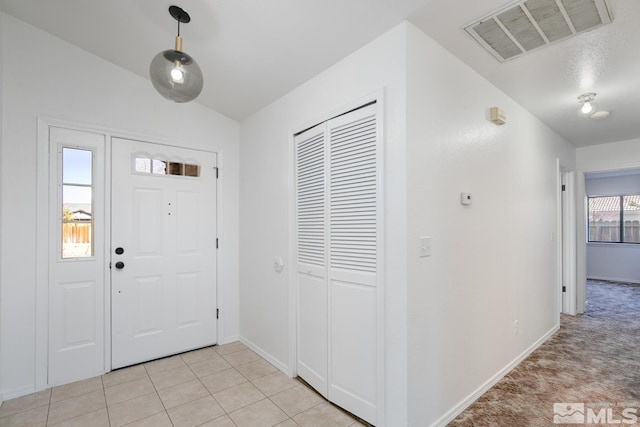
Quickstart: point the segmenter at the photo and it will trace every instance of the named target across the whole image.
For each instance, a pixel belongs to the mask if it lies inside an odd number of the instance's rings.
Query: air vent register
[[[526,0],[511,4],[463,28],[486,49],[501,62],[515,58],[528,52],[593,29],[612,22],[611,16],[604,0]]]

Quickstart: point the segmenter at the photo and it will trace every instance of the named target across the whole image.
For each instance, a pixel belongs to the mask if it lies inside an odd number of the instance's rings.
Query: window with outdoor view
[[[588,204],[589,242],[626,243],[640,243],[640,195],[617,195],[615,196],[589,197]]]
[[[61,233],[62,258],[80,258],[93,256],[93,170],[93,151],[86,149],[82,149],[63,147],[62,152],[62,210]]]

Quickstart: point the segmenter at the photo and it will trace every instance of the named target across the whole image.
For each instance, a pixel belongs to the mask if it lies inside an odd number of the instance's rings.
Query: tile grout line
[[[168,419],[172,426],[175,426],[162,399],[159,395],[158,390],[156,386],[151,377],[151,374],[149,373],[145,364],[142,364],[143,367],[148,376],[153,388],[156,395],[161,404]],[[149,418],[158,414],[162,412],[158,412],[158,413],[150,415],[147,417],[141,419],[133,422],[135,422],[140,421],[144,419]],[[184,361],[180,355],[180,359],[184,362]],[[125,426],[127,425],[123,426],[121,427],[127,427]]]
[[[106,394],[106,389],[112,388],[118,386],[125,384],[142,379],[143,377],[136,377],[138,378],[134,378],[123,381],[109,386],[104,386],[104,380],[103,382],[103,386]],[[147,378],[151,379],[150,377],[145,368],[145,373]],[[105,374],[101,375],[101,378],[109,374],[114,371],[112,371]],[[139,365],[132,365],[134,366],[123,368],[124,369],[128,369]],[[141,363],[140,366],[144,367]]]
[[[104,384],[103,375],[102,376],[101,374],[100,379],[102,385],[105,402],[105,410],[107,417],[107,422],[109,427],[111,426],[111,423],[109,411],[109,406],[106,397],[106,389]]]
[[[106,410],[106,397],[104,393],[104,389],[102,384],[102,380],[100,377],[101,385],[101,390],[95,390],[87,392],[56,401],[55,402],[51,402],[53,395],[53,390],[55,387],[51,388],[51,393],[48,407],[46,424],[45,425],[49,426],[49,420],[51,409],[52,404],[60,404],[67,401],[80,398],[88,394],[95,393],[101,391],[103,392],[102,396],[104,403],[104,407]],[[86,415],[90,413],[95,412],[102,408],[97,409],[93,410],[79,414],[67,419],[60,420],[53,425],[58,424]]]
[[[235,371],[240,375],[247,380],[247,382],[257,389],[265,397],[264,399],[260,399],[256,401],[235,409],[234,411],[228,412],[220,405],[227,416],[233,421],[234,420],[230,417],[231,412],[235,412],[247,407],[260,401],[264,400],[269,398],[262,391],[257,388],[249,378],[236,368],[239,366],[254,362],[254,361],[247,362],[243,364],[239,364],[236,366],[232,365],[230,361],[223,355],[220,355],[226,362],[230,364]],[[241,350],[236,352],[230,353],[231,354],[237,353],[241,351],[245,351],[246,350]],[[247,348],[247,350],[254,351]],[[231,388],[233,387],[228,387]]]
[[[45,426],[49,425],[48,424],[51,407],[51,402],[53,391],[51,388],[49,391],[49,397],[47,407],[47,415],[45,421]]]
[[[238,411],[263,400],[268,400],[272,403],[288,417],[287,420],[291,420],[297,425],[293,419],[264,393],[254,384],[252,379],[250,379],[240,371],[238,370],[238,366],[245,365],[256,361],[263,360],[262,358],[242,364],[238,364],[237,366],[232,365],[228,359],[223,355],[216,351],[216,354],[232,367],[228,370],[232,369],[242,377],[262,394],[264,398],[235,409],[229,413],[217,400],[211,391],[202,383],[201,379],[191,368],[190,364],[183,360],[185,363],[194,374],[202,386],[206,389],[209,394],[220,407],[228,418],[236,425],[237,425],[230,416],[231,413]],[[253,380],[264,377],[273,373],[273,372],[255,378]],[[236,386],[231,386],[219,391],[220,392],[234,387]],[[228,353],[229,354],[237,353],[241,351],[245,351],[245,349],[234,352]],[[212,375],[225,370],[221,370],[210,374]],[[208,422],[213,420],[209,420]],[[281,422],[287,421],[285,420]]]
[[[198,381],[204,388],[214,401],[222,410],[225,416],[226,416],[236,425],[226,411],[213,395],[209,389],[201,382],[201,377],[196,374],[191,367],[191,365],[185,361],[181,355],[181,358],[186,365],[193,374]],[[214,350],[216,354],[228,363],[228,362],[224,356],[219,354],[218,352]],[[202,425],[207,424],[207,423],[216,419],[206,421],[205,423],[199,424]],[[193,363],[198,363],[197,361]],[[216,346],[210,347],[212,348]],[[221,416],[217,418],[221,418]],[[213,374],[216,372],[212,373]]]
[[[256,388],[259,392],[265,396],[265,399],[260,399],[256,401],[236,409],[234,411],[228,412],[217,400],[209,390],[205,385],[205,387],[209,393],[219,405],[229,420],[236,426],[237,425],[231,416],[231,412],[237,411],[247,407],[257,402],[264,400],[269,398],[262,391],[258,389],[248,377],[240,371],[228,360],[226,356],[248,350],[253,351],[247,347],[243,345],[245,348],[225,354],[220,354],[217,350],[216,352],[224,361],[230,365],[232,369],[249,383]],[[219,391],[220,392],[227,390],[243,383],[241,383],[234,386],[228,387],[224,389]],[[238,364],[239,366],[243,364]],[[200,380],[200,377],[197,378]]]

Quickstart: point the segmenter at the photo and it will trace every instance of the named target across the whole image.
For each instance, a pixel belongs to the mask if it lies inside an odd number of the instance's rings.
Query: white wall
[[[13,59],[2,66],[4,115],[4,135],[2,143],[1,227],[0,294],[0,389],[5,398],[32,391],[34,386],[36,273],[47,266],[36,265],[35,255],[38,244],[36,240],[36,119],[41,116],[114,129],[153,140],[157,139],[192,148],[216,151],[221,155],[223,180],[223,224],[220,237],[224,253],[222,264],[223,318],[225,327],[220,340],[234,339],[237,335],[238,225],[239,128],[236,122],[196,103],[184,104],[170,103],[155,92],[150,82],[7,15],[2,13],[2,33],[5,43],[5,56]]]
[[[587,278],[593,279],[606,280],[634,283],[640,283],[640,263],[637,262],[640,258],[640,245],[636,244],[620,244],[588,243],[586,253]]]
[[[293,155],[291,139],[293,133],[340,112],[340,108],[376,91],[384,89],[385,103],[384,113],[385,151],[384,186],[386,200],[385,209],[386,292],[385,299],[386,323],[385,337],[386,359],[385,389],[387,426],[406,426],[406,319],[405,210],[406,202],[405,185],[405,24],[402,24],[346,58],[248,119],[241,123],[240,244],[240,334],[245,341],[287,371],[295,364],[290,349],[289,333],[292,319],[289,307],[293,279],[290,274],[294,261],[290,256],[292,248],[292,217]],[[282,256],[285,266],[282,274],[274,272],[273,263],[275,256]]]
[[[586,254],[586,261],[587,277],[595,279],[640,283],[640,265],[637,261],[640,257],[640,245],[633,244],[587,243]],[[599,196],[629,194],[640,194],[640,175],[627,175],[621,176],[594,178],[587,178],[585,182],[585,196]]]
[[[559,326],[559,305],[556,278],[557,157],[569,169],[575,166],[575,149],[546,126],[410,24],[405,22],[241,124],[240,242],[241,338],[285,369],[291,369],[289,302],[292,290],[290,274],[276,274],[272,266],[275,256],[282,256],[290,272],[291,230],[292,158],[291,135],[370,91],[385,87],[385,163],[387,284],[386,303],[386,425],[428,425],[460,411],[473,395]],[[509,124],[499,128],[487,121],[488,107],[498,105],[507,111]],[[418,236],[433,237],[433,255],[429,258],[418,258]],[[462,190],[474,193],[474,206],[462,207],[458,201]],[[520,324],[514,335],[514,320]]]
[[[627,194],[640,194],[640,170],[638,174],[606,177],[591,177],[587,174],[585,181],[585,190],[587,196],[603,196]]]
[[[444,422],[457,413],[490,381],[559,326],[559,293],[556,286],[556,243],[557,157],[566,166],[572,168],[575,162],[575,149],[528,112],[413,26],[408,25],[407,110],[407,204],[409,426],[422,426]],[[507,125],[497,126],[488,121],[488,109],[497,105],[507,113]],[[432,236],[432,257],[418,258],[418,236]],[[473,193],[473,205],[464,207],[460,204],[460,192]]]
[[[577,148],[576,151],[576,166],[579,171],[586,172],[610,171],[628,169],[634,169],[640,167],[640,138],[636,139]]]

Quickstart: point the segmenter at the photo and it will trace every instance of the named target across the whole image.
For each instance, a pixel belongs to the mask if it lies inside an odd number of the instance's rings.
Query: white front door
[[[114,138],[112,146],[111,253],[112,331],[112,369],[130,365],[217,343],[216,325],[216,154],[187,149]]]

